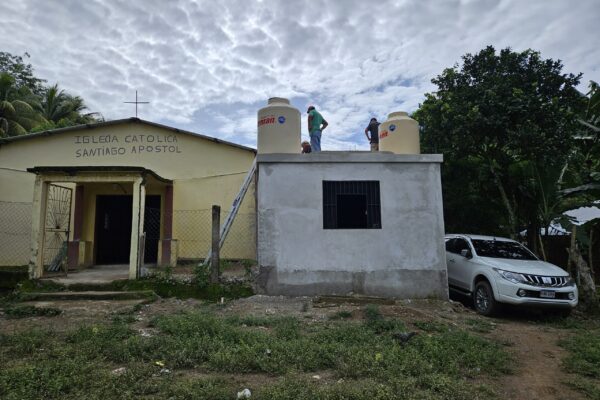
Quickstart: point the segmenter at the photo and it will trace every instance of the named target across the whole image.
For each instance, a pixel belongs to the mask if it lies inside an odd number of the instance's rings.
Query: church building
[[[211,205],[220,205],[225,213],[229,209],[255,158],[256,151],[248,147],[134,118],[129,118],[0,139],[0,261],[0,265],[29,265],[31,278],[41,278],[58,260],[67,258],[70,269],[80,269],[102,264],[124,264],[130,279],[139,278],[143,264],[174,265],[179,261],[203,259],[210,247]],[[230,234],[231,241],[239,241],[224,250],[226,258],[256,259],[254,184],[241,205],[239,213],[250,217],[237,219]]]

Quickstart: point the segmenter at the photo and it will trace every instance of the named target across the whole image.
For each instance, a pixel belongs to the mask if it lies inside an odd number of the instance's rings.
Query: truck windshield
[[[525,260],[537,260],[536,256],[523,246],[515,242],[501,241],[489,240],[473,239],[472,243],[478,256],[485,257]]]

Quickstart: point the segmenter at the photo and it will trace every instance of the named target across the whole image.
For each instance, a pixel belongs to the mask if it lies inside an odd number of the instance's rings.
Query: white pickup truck
[[[578,304],[578,288],[568,273],[559,267],[539,259],[528,249],[514,240],[498,237],[476,235],[454,234],[445,237],[448,278],[450,289],[473,297],[474,306],[478,313],[489,316],[497,312],[502,303],[518,305],[537,306],[546,306],[562,309],[562,313],[567,313]]]

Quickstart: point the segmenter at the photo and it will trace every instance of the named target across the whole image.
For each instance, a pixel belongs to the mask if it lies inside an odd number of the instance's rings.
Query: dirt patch
[[[226,278],[243,278],[248,277],[250,268],[254,268],[253,264],[242,261],[223,261],[220,273],[221,277]],[[201,262],[190,262],[190,263],[177,266],[169,270],[172,275],[178,279],[187,279],[193,277],[197,266]],[[148,271],[152,273],[165,273],[168,269],[164,267],[153,267]]]
[[[154,317],[162,315],[169,315],[196,310],[203,306],[207,305],[208,303],[204,301],[193,299],[182,300],[173,298],[169,298],[167,299],[160,299],[152,303],[140,305],[133,313],[136,322],[132,324],[132,328],[138,330],[142,335],[147,334],[154,334],[154,330],[148,328],[150,322]]]
[[[227,315],[254,316],[292,316],[298,318],[307,323],[329,320],[365,320],[364,309],[369,306],[374,306],[383,317],[401,320],[406,326],[406,330],[417,331],[423,331],[420,327],[422,322],[437,324],[441,326],[460,328],[478,333],[483,331],[477,327],[483,324],[495,324],[488,319],[480,316],[470,309],[458,302],[434,300],[401,300],[386,304],[367,304],[353,301],[344,302],[337,298],[333,301],[329,302],[321,298],[273,296],[257,295],[225,303],[217,312]]]
[[[0,312],[0,333],[7,334],[18,333],[28,329],[46,329],[59,332],[70,330],[73,326],[107,322],[109,316],[131,310],[138,304],[140,304],[145,300],[123,300],[119,301],[111,300],[84,300],[62,301],[37,301],[18,303],[21,305],[29,305],[37,307],[57,308],[63,312],[59,315],[50,317],[38,316],[19,319],[9,319]]]
[[[561,363],[567,352],[557,345],[558,341],[570,334],[568,331],[542,326],[532,323],[504,321],[490,336],[499,340],[508,341],[512,344],[509,349],[518,361],[517,368],[514,374],[506,376],[500,379],[498,389],[502,398],[527,399],[533,400],[564,399],[585,399],[582,395],[572,390],[563,383],[570,378],[561,368]]]

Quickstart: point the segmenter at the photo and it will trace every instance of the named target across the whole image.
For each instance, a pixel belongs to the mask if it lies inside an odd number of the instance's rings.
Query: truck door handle
[[[453,263],[456,261],[454,259],[449,259],[448,261]]]

